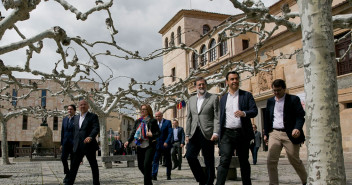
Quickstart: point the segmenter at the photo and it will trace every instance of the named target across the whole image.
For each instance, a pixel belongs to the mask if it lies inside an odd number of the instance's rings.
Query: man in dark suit
[[[189,100],[187,111],[186,136],[187,149],[186,156],[188,162],[192,172],[196,180],[200,184],[204,185],[205,184],[212,185],[214,181],[215,176],[214,157],[214,146],[215,142],[218,138],[219,121],[218,119],[219,113],[218,109],[219,101],[218,96],[211,94],[206,91],[207,84],[205,79],[199,76],[196,80],[196,84],[197,94],[191,97]],[[202,169],[198,157],[201,149],[204,157],[204,161],[206,168],[206,175]]]
[[[124,150],[124,147],[119,135],[117,135],[116,134],[115,139],[112,144],[113,150],[113,155],[122,155]],[[119,161],[114,161],[120,163],[122,162]]]
[[[68,113],[68,116],[65,117],[62,122],[61,137],[61,143],[60,150],[62,151],[61,158],[63,164],[64,170],[64,174],[65,174],[69,173],[69,169],[67,159],[68,161],[68,157],[70,154],[72,159],[73,143],[74,123],[74,119],[76,110],[76,106],[74,105],[69,105],[67,109]]]
[[[65,183],[70,185],[74,184],[75,179],[81,162],[85,155],[91,167],[92,172],[93,176],[93,185],[100,185],[99,176],[99,171],[97,162],[96,157],[96,152],[99,148],[98,144],[96,140],[96,137],[99,132],[99,120],[97,115],[92,113],[88,112],[89,106],[87,100],[80,100],[79,105],[80,115],[75,116],[74,124],[75,124],[74,140],[73,151],[73,156],[72,165],[69,174],[66,174],[65,179],[69,180]]]
[[[258,164],[257,163],[257,157],[258,151],[261,145],[261,132],[257,131],[257,127],[254,123],[252,126],[253,126],[254,138],[255,136],[254,140],[251,141],[250,149],[252,154],[253,164],[254,165]]]
[[[156,150],[153,161],[152,176],[152,180],[157,180],[157,177],[159,165],[159,160],[162,153],[165,159],[167,180],[171,180],[171,170],[172,166],[171,157],[171,146],[172,148],[171,142],[172,130],[171,121],[169,120],[163,119],[163,115],[160,111],[155,113],[155,118],[157,121],[160,129],[160,133],[161,133],[158,139],[157,140]]]
[[[303,164],[299,156],[300,145],[306,140],[303,131],[303,127],[305,120],[305,111],[304,111],[299,97],[294,95],[286,94],[286,86],[285,81],[281,79],[277,79],[272,84],[273,91],[275,96],[267,100],[267,104],[264,123],[264,141],[268,143],[269,146],[267,159],[267,163],[270,185],[274,185],[279,184],[277,166],[282,148],[284,147],[289,161],[294,168],[304,185],[307,181],[307,173]]]
[[[254,135],[251,121],[250,119],[255,117],[258,113],[257,107],[254,99],[251,93],[243,90],[239,89],[240,76],[236,71],[232,71],[226,74],[226,82],[229,88],[229,93],[227,93],[220,99],[220,127],[219,131],[220,139],[220,161],[217,173],[217,185],[221,185],[225,184],[226,179],[230,163],[235,149],[239,159],[242,181],[243,185],[251,185],[251,178],[250,180],[251,170],[250,165],[248,160],[250,141],[254,139]]]
[[[185,143],[185,135],[184,130],[183,128],[178,126],[179,125],[178,120],[174,119],[172,125],[173,123],[173,131],[171,139],[171,142],[173,146],[171,151],[172,157],[173,163],[174,161],[174,165],[173,169],[176,169],[178,166],[178,170],[181,170],[182,158],[182,149]]]

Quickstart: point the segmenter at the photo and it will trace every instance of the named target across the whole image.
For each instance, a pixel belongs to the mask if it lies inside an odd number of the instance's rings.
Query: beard
[[[201,89],[197,89],[197,93],[201,95],[204,95],[206,91],[207,90]]]

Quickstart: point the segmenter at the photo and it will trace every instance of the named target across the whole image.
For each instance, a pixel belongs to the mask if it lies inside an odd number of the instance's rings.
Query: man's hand
[[[189,141],[189,137],[187,135],[185,139],[186,143],[190,142]]]
[[[245,117],[245,113],[242,111],[239,110],[234,113],[234,114],[236,118],[241,117]]]
[[[127,140],[124,144],[124,146],[126,149],[129,143]]]
[[[254,144],[254,140],[253,138],[250,142],[250,145]]]
[[[116,152],[116,150],[113,151]]]
[[[146,135],[149,137],[152,137],[153,135],[151,131],[147,131]]]
[[[89,143],[93,140],[92,139],[91,137],[87,137],[84,141],[85,144]]]
[[[166,143],[163,144],[164,148],[167,148],[168,144]]]
[[[213,141],[217,141],[218,139],[218,135],[214,134],[213,134],[210,140]]]
[[[180,148],[182,148],[184,145],[185,144],[180,144]]]
[[[60,147],[60,151],[62,151],[62,144]]]
[[[297,138],[300,136],[300,131],[297,129],[293,129],[292,133],[292,137]]]
[[[264,140],[266,144],[267,146],[268,144],[268,139],[266,135],[264,135]]]

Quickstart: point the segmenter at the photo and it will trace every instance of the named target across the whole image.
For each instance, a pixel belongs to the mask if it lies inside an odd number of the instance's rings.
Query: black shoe
[[[181,170],[181,167],[179,167],[178,170]]]
[[[153,175],[152,178],[152,180],[157,180],[157,176]]]
[[[177,168],[179,166],[175,165],[172,169],[173,170]]]
[[[169,176],[167,176],[167,180],[171,180],[171,177]]]

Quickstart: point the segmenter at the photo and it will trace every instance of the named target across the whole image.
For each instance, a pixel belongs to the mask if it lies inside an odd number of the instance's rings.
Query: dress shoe
[[[181,167],[179,167],[178,170],[181,170]]]
[[[167,176],[167,180],[171,180],[171,176]]]
[[[179,166],[175,165],[172,169],[173,170],[177,168]]]
[[[157,180],[157,176],[153,175],[152,178],[152,180]]]

